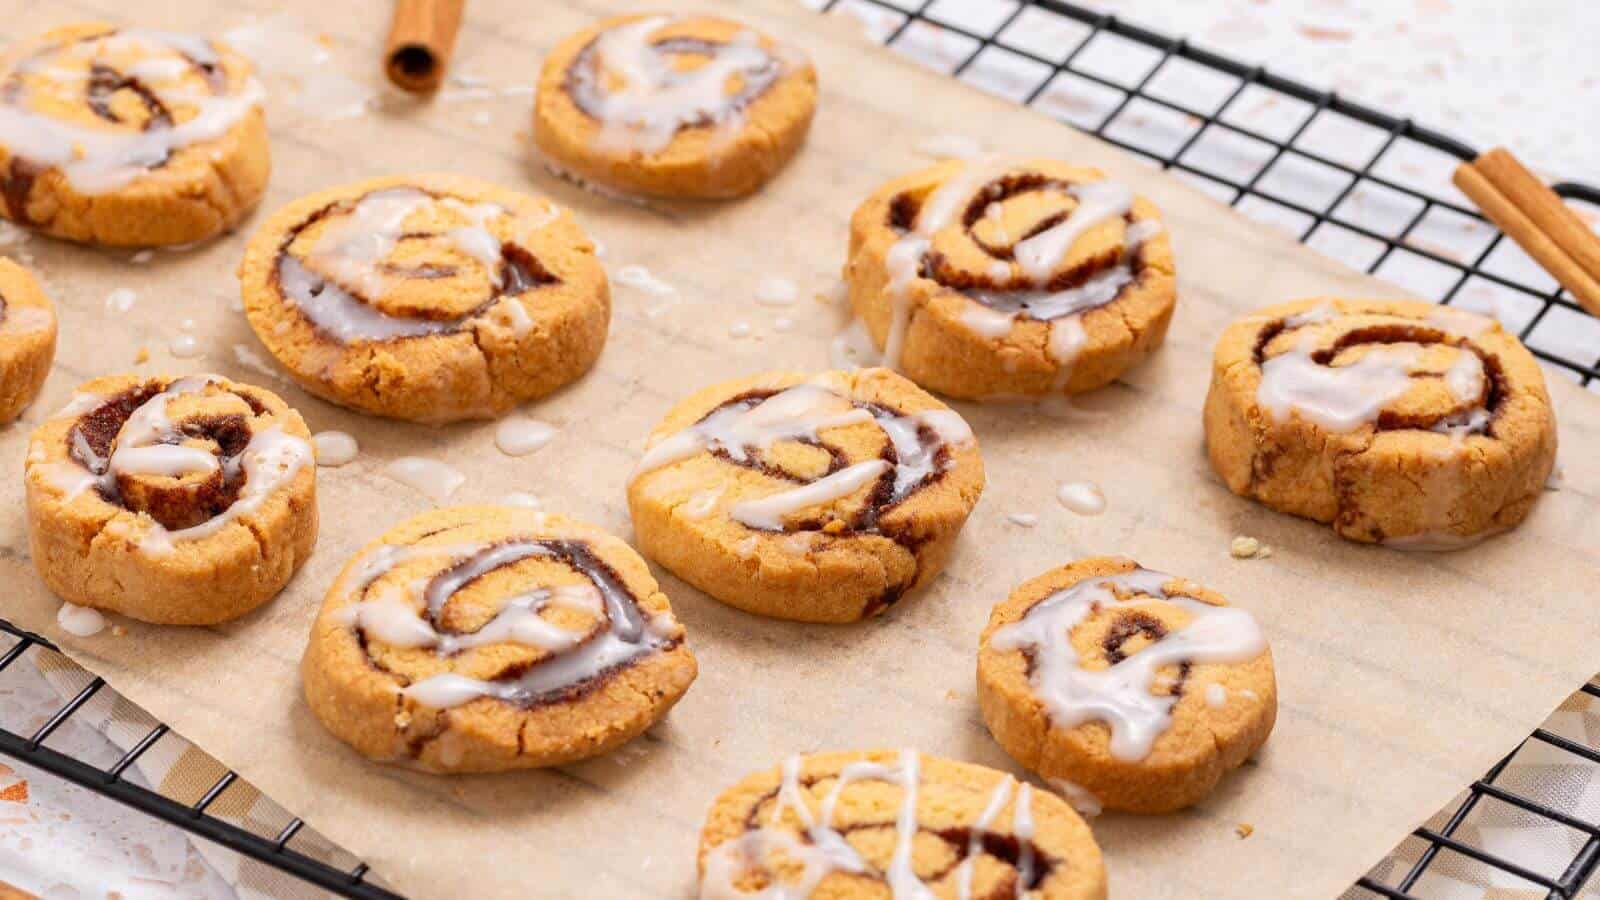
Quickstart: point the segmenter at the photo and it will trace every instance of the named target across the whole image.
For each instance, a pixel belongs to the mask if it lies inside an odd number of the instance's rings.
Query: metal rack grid
[[[1541,347],[1530,339],[1555,309],[1580,317],[1584,313],[1560,288],[1528,283],[1541,279],[1491,266],[1498,252],[1513,245],[1449,191],[1418,187],[1385,170],[1385,162],[1409,144],[1428,149],[1450,160],[1472,160],[1475,149],[1427,127],[1151,30],[1059,0],[1002,0],[1010,10],[981,30],[943,16],[939,0],[809,0],[824,13],[864,9],[878,14],[879,40],[893,49],[918,27],[961,39],[964,49],[948,70],[961,79],[987,52],[1002,51],[1039,68],[1045,74],[1015,99],[1036,107],[1047,89],[1065,76],[1114,98],[1095,122],[1068,122],[1110,143],[1198,183],[1233,206],[1258,201],[1300,217],[1297,239],[1310,244],[1327,229],[1338,229],[1382,246],[1364,267],[1379,275],[1397,252],[1417,256],[1452,273],[1446,284],[1433,292],[1441,304],[1456,301],[1467,284],[1477,279],[1536,305],[1516,331],[1540,360],[1586,387],[1600,387],[1600,351],[1588,357]],[[1445,853],[1458,854],[1544,889],[1552,900],[1574,898],[1600,864],[1600,823],[1586,821],[1496,782],[1520,750],[1544,744],[1600,769],[1600,750],[1542,728],[1465,790],[1437,827],[1421,827],[1412,834],[1424,848],[1391,885],[1365,876],[1350,894],[1404,900]],[[46,746],[49,736],[106,687],[96,677],[27,737],[0,728],[0,751],[340,895],[364,898],[397,897],[369,881],[366,863],[343,869],[293,847],[305,824],[296,817],[274,835],[261,835],[206,813],[208,807],[238,780],[229,770],[193,803],[181,803],[126,779],[127,768],[169,732],[159,723],[109,767],[96,767]],[[1494,855],[1457,837],[1462,826],[1488,799],[1583,835],[1582,847],[1558,877],[1547,876],[1516,860]],[[1291,159],[1322,167],[1347,179],[1325,202],[1308,203],[1273,187],[1267,173]],[[1461,258],[1415,239],[1420,225],[1439,212],[1481,225],[1492,235],[1476,252]],[[1219,101],[1206,108],[1153,90],[1160,75],[1177,61],[1230,80]],[[1283,136],[1229,119],[1242,97],[1261,91],[1305,105],[1304,114]],[[1170,146],[1157,147],[1120,135],[1113,130],[1137,103],[1181,117],[1188,131]],[[1253,173],[1241,179],[1204,162],[1195,151],[1214,133],[1254,142],[1269,151]],[[1376,148],[1355,162],[1335,157],[1313,135],[1317,124],[1336,116],[1377,131]],[[1107,41],[1129,43],[1156,54],[1141,76],[1128,81],[1111,77],[1083,64],[1092,47]],[[1383,231],[1346,210],[1346,203],[1366,187],[1389,192],[1417,205],[1399,227]],[[1081,28],[1074,42],[1045,54],[1018,37],[1025,16],[1050,16]],[[0,673],[29,652],[54,653],[51,642],[0,620],[0,630],[17,639],[0,654]],[[1600,207],[1600,189],[1571,182],[1553,186],[1562,197]],[[1581,693],[1600,699],[1600,685],[1582,686]]]

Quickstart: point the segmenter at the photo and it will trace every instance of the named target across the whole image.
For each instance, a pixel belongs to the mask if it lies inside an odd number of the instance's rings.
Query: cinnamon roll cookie
[[[853,214],[845,275],[851,303],[888,365],[930,390],[961,398],[1079,393],[1106,385],[1162,344],[1174,308],[1176,293],[1172,251],[1155,206],[1097,171],[1052,160],[988,157],[946,162],[885,184]]]
[[[251,239],[239,274],[247,318],[264,344],[304,389],[333,402],[375,415],[433,423],[492,417],[571,382],[590,368],[604,345],[610,312],[608,284],[592,243],[568,212],[551,203],[463,176],[431,174],[377,178],[305,196],[274,214]]]
[[[686,691],[698,672],[683,631],[643,560],[621,540],[589,525],[528,509],[497,506],[437,510],[405,521],[359,552],[334,583],[313,626],[302,667],[306,697],[313,712],[333,734],[370,758],[437,772],[484,772],[555,765],[605,752],[633,738],[660,719]]]
[[[12,421],[32,402],[47,377],[54,357],[57,327],[53,304],[29,271],[9,259],[0,257],[0,425]]]
[[[811,622],[849,622],[878,614],[941,572],[985,482],[982,464],[972,433],[960,416],[900,376],[882,368],[818,374],[771,373],[720,384],[698,392],[674,407],[652,433],[627,491],[637,539],[644,553],[693,585],[727,604],[762,615]]]
[[[33,562],[46,584],[65,600],[160,624],[212,624],[239,617],[275,596],[309,555],[316,539],[315,469],[308,431],[299,414],[271,392],[209,374],[179,378],[124,375],[98,378],[81,386],[68,405],[34,432],[27,457],[25,481]]]
[[[978,672],[979,704],[984,721],[1000,745],[1021,764],[1043,776],[1077,805],[1143,813],[1170,812],[1196,803],[1212,791],[1226,772],[1239,766],[1265,743],[1276,719],[1276,684],[1271,654],[1257,621],[1210,590],[1119,558],[1089,558],[1058,568],[1022,584],[994,610],[980,641]]]
[[[626,192],[671,197],[723,198],[748,194],[773,177],[798,150],[811,124],[816,100],[816,74],[805,54],[736,22],[708,16],[633,15],[607,19],[562,41],[547,57],[539,79],[533,138],[553,167],[582,179]]]
[[[1204,417],[1210,462],[1231,490],[1278,510],[1330,524],[1345,539],[1423,549],[1450,549],[1515,526],[1528,515],[1553,466],[1557,442],[1556,427],[1542,372],[1527,348],[1489,317],[1423,302],[1322,299],[1272,306],[1241,319],[1225,331],[1217,346]]]
[[[169,245],[203,240],[231,228],[253,208],[263,193],[270,169],[268,142],[261,106],[263,92],[246,60],[218,42],[188,34],[87,23],[60,27],[12,49],[0,63],[0,198],[6,219],[61,238],[114,246]]]
[[[827,752],[791,757],[777,769],[750,776],[719,796],[708,813],[699,848],[700,897],[709,900],[762,897],[803,898],[951,898],[1026,897],[1044,900],[1099,900],[1108,894],[1101,852],[1083,820],[1063,801],[997,770],[905,751]]]

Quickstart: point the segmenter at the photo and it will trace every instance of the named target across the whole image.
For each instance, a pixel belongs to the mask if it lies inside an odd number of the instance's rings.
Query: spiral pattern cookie
[[[202,240],[229,230],[253,208],[264,191],[270,169],[268,139],[261,107],[263,92],[246,60],[218,42],[187,34],[86,23],[60,27],[11,50],[0,65],[0,198],[7,219],[57,237],[112,246],[172,245]]]
[[[853,214],[845,275],[850,302],[888,365],[924,387],[954,397],[976,399],[1085,392],[1106,385],[1155,350],[1163,342],[1176,299],[1173,252],[1154,205],[1098,171],[1052,160],[989,157],[946,162],[885,184]]]
[[[773,177],[797,152],[809,128],[816,103],[816,71],[801,52],[736,22],[708,16],[632,15],[605,20],[564,40],[547,57],[539,79],[534,122],[534,140],[553,166],[564,173],[624,192],[668,197],[723,198],[748,194]]]
[[[1218,342],[1204,420],[1211,464],[1232,491],[1278,510],[1329,524],[1344,538],[1416,549],[1452,549],[1515,526],[1529,514],[1553,467],[1557,444],[1556,426],[1543,375],[1532,354],[1493,320],[1471,312],[1420,302],[1317,298],[1269,307],[1231,324]]]
[[[748,777],[716,798],[702,832],[698,859],[701,900],[736,900],[754,898],[956,898],[1026,897],[1041,900],[1100,900],[1108,895],[1102,855],[1083,819],[1058,798],[989,768],[902,751],[822,753],[791,757],[779,768]]]
[[[941,572],[985,482],[982,464],[972,433],[960,416],[903,378],[883,368],[818,374],[771,373],[717,385],[696,393],[673,408],[653,432],[627,490],[637,540],[646,554],[691,584],[727,604],[762,615],[810,622],[848,622],[879,614]]]
[[[609,286],[592,243],[567,211],[549,202],[461,176],[433,174],[376,178],[303,197],[279,211],[252,237],[240,270],[241,290],[248,320],[264,344],[304,389],[333,402],[374,415],[434,423],[495,416],[571,382],[590,368],[604,346],[610,313]]]
[[[332,586],[312,630],[302,667],[307,703],[328,729],[367,757],[436,772],[483,772],[554,765],[602,753],[631,739],[659,720],[688,688],[698,672],[681,627],[643,560],[617,537],[564,517],[513,507],[460,507],[429,512],[399,525],[359,552]]]
[[[70,603],[114,611],[151,623],[205,625],[237,618],[275,596],[308,557],[316,540],[315,467],[307,429],[299,414],[270,392],[210,374],[176,378],[123,375],[95,379],[81,386],[68,405],[34,432],[27,455],[25,482],[33,563],[49,588]]]
[[[49,373],[56,345],[57,328],[54,305],[28,270],[6,258],[0,257],[0,425],[12,421],[34,400]]]
[[[1001,746],[1024,766],[1040,774],[1080,809],[1157,813],[1178,810],[1204,799],[1228,771],[1238,767],[1264,744],[1275,722],[1277,702],[1272,658],[1262,631],[1251,615],[1202,587],[1119,558],[1090,558],[1059,568],[1022,584],[994,610],[980,641],[978,672],[979,703],[984,722]]]

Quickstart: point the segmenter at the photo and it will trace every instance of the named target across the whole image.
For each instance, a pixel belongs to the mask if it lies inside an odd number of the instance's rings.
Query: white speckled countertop
[[[1192,41],[1418,121],[1482,148],[1504,143],[1547,177],[1600,183],[1600,57],[1593,48],[1600,31],[1600,4],[1589,0],[1147,0],[1085,0],[1083,4]],[[0,767],[0,879],[50,898],[234,897],[234,891],[192,847],[184,834],[38,772],[8,762]],[[1524,794],[1552,786],[1580,798],[1574,813],[1593,822],[1600,786],[1590,787],[1591,769],[1579,769],[1536,748],[1508,772]],[[1477,843],[1557,871],[1571,858],[1570,837],[1491,820],[1470,825]],[[0,705],[6,726],[18,731],[39,723],[60,701],[51,686],[24,664],[0,677]],[[1446,866],[1417,886],[1418,897],[1528,897],[1501,873]],[[989,90],[1021,99],[1036,87],[1039,74],[1023,60],[988,51],[963,76]],[[1075,45],[1082,32],[1028,12],[1013,20],[1007,38],[1046,57]],[[929,13],[980,32],[990,31],[1014,12],[1014,0],[934,0]],[[962,39],[911,30],[896,48],[946,70],[968,58],[976,45]],[[1039,106],[1074,122],[1093,121],[1108,99],[1080,86],[1053,83],[1041,93]],[[1600,708],[1576,699],[1546,726],[1583,742],[1600,733]],[[94,761],[115,759],[115,748],[92,730],[70,722],[51,743]],[[525,92],[475,93],[463,89],[439,102],[483,101],[497,113],[528,102]],[[882,35],[898,23],[894,14],[846,0],[836,12],[860,17],[868,30]],[[1097,49],[1103,66],[1137,71],[1143,56],[1131,48]],[[340,104],[361,106],[375,86],[339,77]],[[460,49],[457,72],[471,71],[473,46],[468,38]],[[1206,87],[1182,74],[1170,87],[1185,94]],[[340,59],[344,71],[365,79],[371,66]],[[1134,117],[1127,128],[1160,127],[1160,122]],[[1513,319],[1490,298],[1481,303]],[[1461,300],[1474,305],[1470,288]],[[1383,272],[1403,282],[1407,274]]]

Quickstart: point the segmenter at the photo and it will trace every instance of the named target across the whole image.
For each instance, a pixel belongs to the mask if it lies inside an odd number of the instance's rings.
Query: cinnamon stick
[[[401,89],[416,93],[431,92],[440,85],[452,54],[460,26],[465,0],[396,0],[393,19],[386,46],[385,67],[388,78]]]
[[[1600,238],[1567,207],[1565,202],[1503,148],[1496,148],[1457,168],[1453,181],[1479,209],[1560,283],[1590,313],[1600,317]]]

